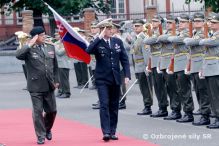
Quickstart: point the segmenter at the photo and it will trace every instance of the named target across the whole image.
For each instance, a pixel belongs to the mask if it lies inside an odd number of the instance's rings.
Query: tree
[[[78,14],[82,13],[83,9],[88,7],[92,7],[96,9],[96,10],[100,12],[107,13],[110,11],[110,6],[111,0],[108,0],[107,4],[105,1],[107,0],[45,0],[43,1],[47,3],[56,10],[60,15],[65,16],[71,16],[74,14]],[[43,26],[42,15],[43,14],[47,14],[53,19],[49,19],[50,21],[50,26],[52,35],[55,29],[55,22],[53,16],[51,12],[43,2],[42,0],[17,0],[19,1],[11,0],[1,0],[0,6],[9,5],[9,11],[12,10],[20,11],[21,10],[26,9],[33,10],[34,24],[34,26]]]
[[[195,2],[200,1],[198,2],[203,3],[204,1],[205,5],[205,8],[211,8],[213,12],[214,12],[218,13],[219,11],[219,0],[194,0],[192,1],[197,1]],[[191,2],[192,0],[185,0],[185,1],[187,4]]]

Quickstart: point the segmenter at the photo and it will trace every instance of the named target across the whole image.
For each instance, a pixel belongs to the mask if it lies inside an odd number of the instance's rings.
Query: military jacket
[[[191,67],[190,73],[197,73],[201,70],[204,58],[205,47],[200,45],[199,44],[200,40],[204,38],[204,35],[202,30],[198,30],[200,31],[195,31],[195,32],[192,38],[188,38],[184,39],[184,43],[190,48]]]
[[[178,36],[171,36],[167,39],[172,43],[174,50],[174,72],[184,71],[186,67],[188,60],[189,49],[188,48],[183,41],[185,38],[189,37],[189,33],[188,29],[184,29],[186,30],[181,31]]]
[[[27,68],[27,88],[29,92],[47,92],[55,89],[54,84],[54,83],[58,83],[58,66],[56,57],[55,53],[55,49],[53,45],[45,44],[40,48],[37,44],[32,47],[27,46],[29,45],[25,45],[20,49],[16,51],[16,57],[21,60],[24,60]]]
[[[145,39],[144,42],[145,44],[150,45],[151,59],[151,67],[153,68],[158,66],[159,59],[161,52],[161,48],[162,44],[159,42],[157,42],[157,38],[158,38],[160,34],[159,35],[159,30],[157,29],[156,28],[153,32],[152,36]]]
[[[158,37],[157,41],[161,43],[162,45],[161,49],[161,53],[159,61],[160,61],[159,64],[160,71],[161,70],[166,69],[168,68],[170,64],[171,56],[173,55],[174,51],[172,44],[168,39],[168,37],[172,36],[171,35],[171,31],[167,31],[165,34]]]
[[[206,50],[205,54],[204,61],[202,69],[203,75],[204,76],[208,77],[209,76],[214,76],[219,75],[219,31],[214,33],[213,33],[212,37],[207,39],[202,39],[199,44],[205,46],[206,46]]]

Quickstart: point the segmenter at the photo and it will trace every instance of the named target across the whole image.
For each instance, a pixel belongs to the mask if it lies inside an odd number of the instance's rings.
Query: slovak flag
[[[91,59],[90,55],[84,50],[88,47],[89,44],[87,40],[81,36],[78,32],[74,30],[68,22],[64,19],[51,7],[47,4],[49,9],[51,10],[54,16],[58,30],[62,40],[64,46],[66,51],[66,54],[71,58],[73,58],[84,62],[88,64],[89,64]]]

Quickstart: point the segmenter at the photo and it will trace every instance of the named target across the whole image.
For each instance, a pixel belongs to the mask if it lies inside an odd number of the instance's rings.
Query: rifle
[[[208,31],[208,25],[206,21],[204,24],[204,38],[208,38],[208,33],[209,29]]]
[[[169,72],[174,73],[174,53],[171,57],[170,64],[168,68]],[[176,35],[176,23],[172,23],[172,28],[171,35],[174,36]]]
[[[147,66],[149,71],[152,71],[152,64],[151,57],[149,57],[148,64]],[[148,36],[151,37],[152,35],[152,30],[151,25],[148,25]]]
[[[188,62],[186,66],[187,73],[188,72],[192,71],[191,70],[191,56],[189,53],[189,57]],[[192,21],[190,21],[189,24],[189,37],[192,38],[193,34],[193,30]],[[191,51],[191,50],[190,49],[190,51]]]

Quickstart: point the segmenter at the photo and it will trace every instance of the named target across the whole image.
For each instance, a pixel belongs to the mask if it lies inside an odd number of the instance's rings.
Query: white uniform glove
[[[170,74],[171,75],[175,73],[171,71],[168,70],[170,69],[166,69],[167,74]]]
[[[157,72],[158,74],[162,74],[164,72],[162,71],[161,71],[159,67],[156,67]]]
[[[203,74],[201,70],[199,73],[199,78],[201,79],[205,79],[205,76],[204,78]]]
[[[146,68],[146,72],[151,73],[149,72],[153,72],[152,71],[148,69],[148,65]]]
[[[184,71],[185,75],[190,75],[192,73],[186,69]]]

